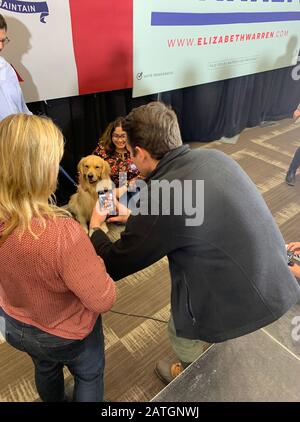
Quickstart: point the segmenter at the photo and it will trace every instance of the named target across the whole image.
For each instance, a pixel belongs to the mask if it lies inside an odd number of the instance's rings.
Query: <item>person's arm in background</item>
[[[20,112],[27,114],[30,114],[31,116],[32,113],[28,108],[25,102],[22,91],[21,92],[21,87],[20,90],[20,97],[19,104]]]
[[[300,242],[292,242],[290,243],[289,243],[287,248],[289,251],[296,252],[294,253],[300,252]],[[300,279],[300,265],[297,264],[297,263],[293,263],[295,264],[289,267],[294,276]]]
[[[32,113],[28,108],[25,102],[22,91],[21,92],[20,105],[20,109],[22,110],[21,112],[26,114],[30,114],[31,115]]]
[[[126,192],[127,192],[128,189],[127,185],[123,185],[123,186],[114,189],[114,193],[117,199],[118,199]]]
[[[28,108],[25,102],[23,95],[18,77],[16,71],[12,66],[8,64],[8,68],[7,75],[9,85],[12,86],[14,91],[15,91],[15,96],[12,92],[12,95],[11,100],[14,101],[15,105],[17,108],[19,113],[32,114]]]
[[[142,177],[141,176],[137,176],[127,181],[127,183],[118,188],[115,188],[114,190],[116,198],[118,199],[126,192],[137,192],[136,187],[136,183],[138,179],[142,179]]]
[[[116,289],[115,284],[107,272],[103,260],[96,254],[92,244],[80,225],[77,222],[69,221],[60,237],[60,257],[58,265],[60,269],[60,277],[67,286],[80,300],[89,310],[99,313],[107,312],[114,303],[116,295]]]

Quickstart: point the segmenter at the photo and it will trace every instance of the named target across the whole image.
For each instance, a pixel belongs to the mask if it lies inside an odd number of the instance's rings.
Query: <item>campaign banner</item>
[[[0,53],[14,68],[20,79],[22,91],[27,102],[73,96],[83,94],[127,88],[132,86],[132,0],[87,0],[83,1],[75,0],[50,0],[40,1],[0,0],[0,12],[6,19],[8,26],[7,34],[10,41]]]
[[[300,0],[171,0],[133,0],[133,20],[134,24],[133,37],[133,96],[135,97],[251,74],[288,66],[296,64],[300,45]]]

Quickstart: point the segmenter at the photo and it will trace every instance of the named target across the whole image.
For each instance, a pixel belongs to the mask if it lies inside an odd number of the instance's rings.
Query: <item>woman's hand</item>
[[[135,186],[136,185],[136,181],[140,178],[137,177],[132,178],[128,183],[128,186]]]
[[[101,226],[106,220],[108,214],[107,210],[102,210],[101,211],[100,206],[98,199],[94,208],[92,214],[89,227],[90,227],[90,231],[92,229],[96,229],[101,228]]]
[[[115,188],[114,190],[114,194],[117,199],[119,199],[125,192],[129,191],[131,192],[136,190],[136,183],[140,178],[138,177],[134,177],[136,178],[133,178],[125,184],[118,188]]]

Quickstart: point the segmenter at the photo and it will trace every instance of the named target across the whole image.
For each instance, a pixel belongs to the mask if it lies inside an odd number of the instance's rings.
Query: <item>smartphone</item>
[[[114,202],[113,191],[111,190],[104,190],[106,191],[102,191],[98,192],[98,195],[100,207],[101,211],[105,211],[110,215],[116,215],[115,203]]]

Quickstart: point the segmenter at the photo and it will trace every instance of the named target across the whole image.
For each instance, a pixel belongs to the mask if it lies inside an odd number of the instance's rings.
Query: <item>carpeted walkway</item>
[[[153,369],[157,358],[174,357],[167,340],[166,324],[145,318],[153,317],[167,321],[169,316],[169,275],[166,257],[152,266],[123,280],[118,283],[118,299],[113,309],[119,312],[138,315],[146,317],[127,316],[109,312],[104,317],[104,329],[106,337],[106,351],[105,396],[108,401],[148,401],[158,393],[164,386],[154,374]],[[284,182],[285,173],[296,148],[300,145],[300,126],[287,119],[273,125],[245,130],[241,135],[236,144],[214,142],[206,145],[193,143],[191,147],[217,148],[232,156],[242,166],[259,188],[272,212],[287,242],[300,239],[300,174],[295,187],[289,187]],[[33,401],[38,398],[34,385],[32,364],[27,356],[13,349],[0,338],[0,401]],[[121,227],[115,227],[112,233],[113,237],[117,237]]]

